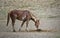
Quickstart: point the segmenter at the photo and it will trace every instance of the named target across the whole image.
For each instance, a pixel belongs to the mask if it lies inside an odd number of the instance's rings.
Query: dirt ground
[[[18,24],[22,23],[20,21],[16,21],[15,26],[15,28],[16,32],[12,32],[11,20],[8,27],[7,25],[6,27],[6,21],[2,21],[1,19],[0,24],[0,38],[60,38],[60,31],[59,27],[60,23],[58,22],[60,22],[59,18],[57,19],[41,19],[40,22],[41,20],[41,25],[39,26],[39,30],[35,30],[35,27],[33,22],[31,20],[29,24],[29,25],[28,29],[29,27],[29,32],[25,31],[25,27],[26,29],[25,25],[23,26],[21,31],[19,33],[18,29],[20,28],[20,25]],[[32,25],[32,23],[33,23],[33,24]],[[56,27],[56,28],[55,29],[55,27]],[[30,31],[30,29],[31,29],[31,30]]]
[[[0,38],[60,38],[60,33],[52,32],[0,32]]]

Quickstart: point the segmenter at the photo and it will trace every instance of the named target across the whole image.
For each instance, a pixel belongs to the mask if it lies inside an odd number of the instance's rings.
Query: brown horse
[[[30,11],[26,10],[13,10],[8,13],[7,23],[7,27],[8,25],[10,17],[12,21],[13,32],[15,32],[14,26],[16,18],[17,19],[19,19],[17,20],[23,21],[21,25],[21,28],[25,22],[26,22],[26,29],[28,32],[27,26],[28,28],[28,24],[30,20],[34,21],[35,23],[36,28],[38,29],[39,24],[39,20],[32,14],[31,13]],[[20,28],[19,28],[20,31],[22,29]]]

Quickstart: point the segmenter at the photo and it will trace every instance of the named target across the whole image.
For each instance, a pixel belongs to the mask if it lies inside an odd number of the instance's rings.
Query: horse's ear
[[[37,18],[38,21],[41,19]]]
[[[38,21],[39,23],[39,20]]]
[[[39,21],[39,20],[38,19],[38,21]]]

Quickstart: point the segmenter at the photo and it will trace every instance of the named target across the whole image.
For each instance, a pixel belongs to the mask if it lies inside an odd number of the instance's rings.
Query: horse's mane
[[[32,18],[36,21],[37,20],[39,19],[34,15],[31,13],[30,13]]]

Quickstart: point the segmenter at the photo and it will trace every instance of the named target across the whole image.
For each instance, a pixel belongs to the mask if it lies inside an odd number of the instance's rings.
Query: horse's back
[[[11,12],[10,10],[10,15],[11,17],[15,17],[20,20],[21,20],[27,17],[28,15],[30,18],[30,11],[26,10],[12,10]]]
[[[31,12],[27,10],[13,10],[9,13],[12,14],[19,14],[17,15],[22,14],[27,14]]]

